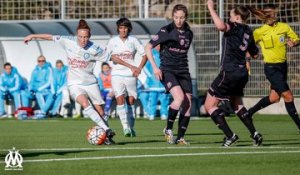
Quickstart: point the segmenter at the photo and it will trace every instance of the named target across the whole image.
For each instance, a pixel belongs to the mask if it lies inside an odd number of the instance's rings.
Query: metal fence
[[[202,94],[206,92],[210,85],[213,79],[217,76],[219,69],[219,62],[220,58],[219,47],[219,33],[213,25],[202,25],[193,28],[194,32],[198,34],[194,37],[194,43],[196,54],[197,80],[199,93]],[[245,96],[258,96],[267,95],[269,92],[269,84],[265,77],[264,73],[262,57],[257,60],[251,60],[251,73],[250,78],[245,90]],[[288,82],[295,96],[300,96],[300,56],[300,47],[296,47],[292,48],[288,48],[287,58],[288,58],[289,69]],[[300,34],[300,23],[296,24],[291,24],[291,26],[295,31],[296,33]],[[251,25],[254,29],[258,27],[257,25]]]
[[[197,80],[198,90],[200,94],[205,92],[208,88],[211,82],[218,73],[220,52],[220,34],[214,27],[210,16],[206,7],[206,0],[21,0],[0,0],[0,21],[29,20],[44,20],[59,19],[63,20],[84,18],[85,19],[105,19],[103,18],[115,19],[124,16],[131,18],[159,18],[163,17],[170,18],[172,9],[175,4],[181,3],[186,5],[189,9],[189,21],[194,32],[194,43],[196,59]],[[281,21],[289,22],[298,34],[300,34],[300,4],[299,0],[218,0],[217,7],[219,10],[220,14],[224,14],[225,21],[228,20],[228,14],[230,9],[236,4],[253,6],[260,8],[267,3],[273,3],[279,6],[279,16]],[[245,92],[247,96],[258,96],[267,95],[269,90],[269,84],[265,79],[261,60],[251,62],[252,69],[252,73]],[[300,70],[299,66],[300,61],[299,57],[300,47],[289,49],[288,55],[289,71],[289,83],[295,95],[300,97]],[[250,22],[254,28],[259,22],[252,15]]]

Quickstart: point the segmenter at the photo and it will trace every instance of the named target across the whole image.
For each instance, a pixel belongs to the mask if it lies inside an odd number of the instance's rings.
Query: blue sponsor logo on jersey
[[[285,42],[285,38],[286,37],[282,36],[280,38],[280,43],[284,43]]]
[[[88,53],[84,53],[84,56],[83,54],[84,59],[89,59],[90,58],[90,54]]]

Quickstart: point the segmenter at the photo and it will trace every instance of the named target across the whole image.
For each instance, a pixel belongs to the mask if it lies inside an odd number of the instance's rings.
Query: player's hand
[[[162,80],[162,73],[160,69],[156,68],[154,69],[153,69],[155,77],[157,78],[155,79]]]
[[[214,9],[214,1],[212,0],[208,0],[207,3],[208,8],[210,9]]]
[[[295,45],[295,44],[291,39],[287,39],[287,41],[286,42],[289,47],[294,47]]]
[[[130,68],[132,72],[134,77],[138,77],[138,76],[140,73],[140,69],[135,66],[131,66]]]
[[[28,42],[32,40],[32,39],[31,35],[29,35],[24,38],[24,43],[27,44],[28,44]]]

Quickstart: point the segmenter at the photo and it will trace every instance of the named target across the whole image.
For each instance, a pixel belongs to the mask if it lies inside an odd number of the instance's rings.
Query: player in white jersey
[[[113,55],[115,54],[124,62],[123,65],[119,64],[114,58],[110,59],[114,62],[112,65],[112,86],[117,102],[117,113],[119,116],[122,126],[123,126],[124,136],[129,137],[135,137],[136,135],[134,128],[135,116],[135,112],[134,103],[137,96],[137,91],[136,87],[137,77],[140,73],[147,60],[145,53],[144,48],[142,44],[138,39],[134,37],[129,35],[132,29],[131,22],[126,18],[120,18],[117,22],[117,30],[119,35],[114,37],[109,40],[107,47],[107,52]],[[136,53],[138,53],[143,57],[139,65],[135,62],[134,58]],[[132,68],[137,66],[138,67],[138,71],[133,71]],[[126,95],[128,96],[126,104]]]
[[[56,43],[61,44],[65,51],[68,58],[69,67],[68,72],[68,78],[67,82],[70,89],[71,94],[72,98],[78,102],[83,108],[84,114],[88,116],[98,125],[103,128],[106,132],[107,138],[105,142],[107,144],[111,144],[115,142],[111,139],[115,134],[109,127],[106,122],[102,118],[103,110],[101,106],[104,103],[101,97],[96,78],[93,73],[93,69],[96,61],[105,61],[108,57],[107,52],[99,47],[89,40],[91,35],[90,33],[90,29],[85,20],[80,20],[77,29],[77,36],[55,36],[48,34],[33,34],[29,35],[24,38],[24,42],[27,43],[33,39],[53,40]],[[115,55],[110,56],[118,61]]]

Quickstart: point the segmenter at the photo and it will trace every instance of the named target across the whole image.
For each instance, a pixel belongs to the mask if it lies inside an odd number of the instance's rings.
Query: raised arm
[[[155,62],[153,57],[152,50],[153,47],[151,43],[148,43],[145,47],[145,49],[146,55],[153,69],[154,74],[156,78],[157,79],[161,80],[162,78],[162,73],[161,71],[157,66]]]
[[[216,27],[219,31],[221,31],[225,32],[229,30],[229,28],[228,24],[224,23],[223,21],[218,15],[214,8],[214,4],[213,0],[208,0],[207,2],[207,6],[211,15],[212,18]]]
[[[37,39],[48,40],[53,40],[53,35],[49,34],[31,34],[27,36],[24,38],[24,43],[26,43],[26,44],[33,39]]]

